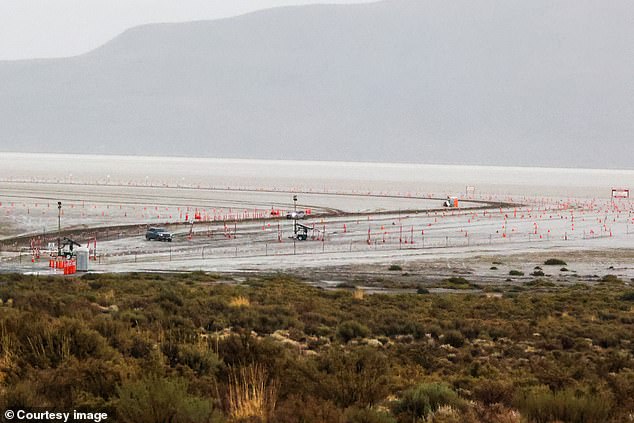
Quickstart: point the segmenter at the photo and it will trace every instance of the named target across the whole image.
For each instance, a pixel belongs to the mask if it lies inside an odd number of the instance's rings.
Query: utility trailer
[[[299,223],[295,223],[294,234],[294,238],[300,241],[302,241],[307,240],[308,236],[308,232],[309,230],[313,230],[313,228],[307,226]]]

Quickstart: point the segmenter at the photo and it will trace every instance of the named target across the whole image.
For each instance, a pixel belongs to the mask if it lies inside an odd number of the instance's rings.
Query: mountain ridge
[[[447,5],[437,0],[422,1],[398,0],[354,5],[318,5],[282,7],[219,20],[143,25],[126,31],[100,47],[85,54],[64,59],[0,62],[0,149],[15,151],[48,151],[280,159],[290,159],[574,167],[631,168],[632,105],[634,60],[626,54],[634,33],[627,25],[634,7],[618,0],[606,8],[593,1],[551,3],[541,0],[531,3],[482,1],[475,6],[464,0]]]

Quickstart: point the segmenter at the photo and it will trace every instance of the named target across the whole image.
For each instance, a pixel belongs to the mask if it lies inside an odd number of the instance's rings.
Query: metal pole
[[[297,207],[296,209],[297,203],[297,195],[293,195],[294,207],[294,216],[293,214],[294,220],[294,229],[293,233],[295,238],[297,235]]]
[[[326,251],[325,250],[325,237],[326,233],[325,229],[325,225],[323,226],[322,243],[322,252]]]
[[[61,211],[62,205],[61,201],[58,201],[58,238],[57,242],[58,250],[58,257],[61,256]]]

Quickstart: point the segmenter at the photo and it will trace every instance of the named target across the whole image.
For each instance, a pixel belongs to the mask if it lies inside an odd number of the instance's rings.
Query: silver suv
[[[286,216],[287,219],[303,219],[306,217],[306,213],[304,211],[300,211],[294,212],[296,211],[290,211],[292,212],[288,212]]]

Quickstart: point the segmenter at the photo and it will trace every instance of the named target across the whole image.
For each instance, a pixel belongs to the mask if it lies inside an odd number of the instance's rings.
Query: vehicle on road
[[[146,233],[146,240],[154,240],[172,242],[172,234],[163,228],[149,227]]]
[[[454,208],[458,208],[459,206],[459,201],[457,197],[454,197],[448,196],[446,200],[442,202],[444,207]]]
[[[296,211],[290,211],[292,212],[288,212],[286,216],[288,220],[289,219],[303,219],[306,217],[306,213],[304,211],[300,211],[294,212]]]

